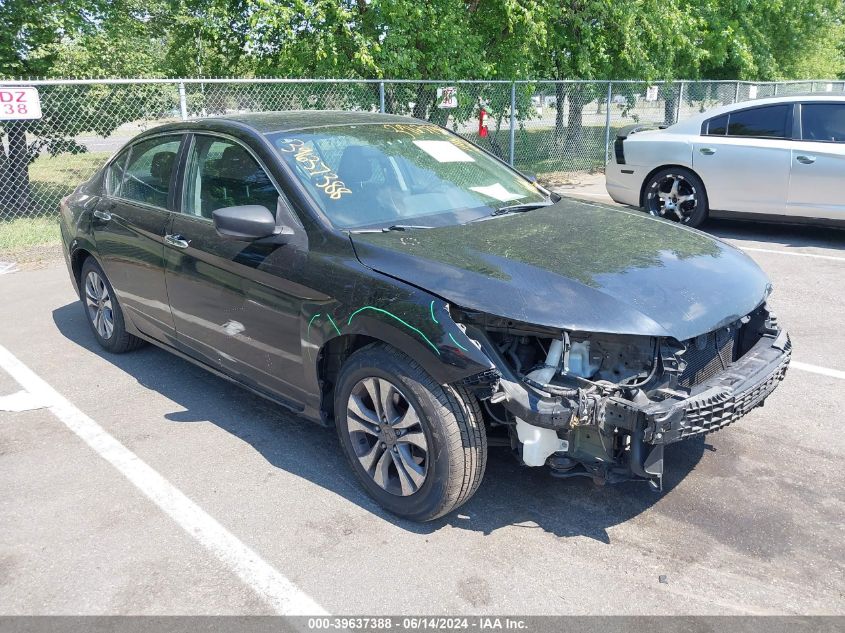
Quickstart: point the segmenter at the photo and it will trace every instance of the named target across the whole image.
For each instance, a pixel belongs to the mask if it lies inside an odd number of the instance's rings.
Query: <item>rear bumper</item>
[[[64,222],[60,219],[59,223],[62,248],[61,248],[68,272],[70,278],[75,291],[79,295],[79,289],[77,280],[73,270],[71,255],[69,250],[70,238]]]
[[[605,171],[606,177],[605,185],[608,193],[614,201],[636,207],[640,207],[640,194],[645,170],[634,165],[618,164],[611,159],[606,165]]]

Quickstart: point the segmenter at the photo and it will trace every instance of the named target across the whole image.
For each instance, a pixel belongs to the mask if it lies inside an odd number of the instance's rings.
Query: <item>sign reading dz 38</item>
[[[41,110],[39,97],[37,89],[33,87],[0,87],[0,120],[17,120],[40,119],[42,115]]]

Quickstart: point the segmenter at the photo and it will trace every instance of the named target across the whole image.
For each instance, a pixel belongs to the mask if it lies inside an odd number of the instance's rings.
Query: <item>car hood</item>
[[[701,232],[630,211],[565,198],[552,206],[458,226],[377,233],[352,233],[351,238],[359,260],[368,267],[421,288],[465,309],[483,312],[521,322],[576,331],[665,336],[683,340],[714,330],[747,314],[764,301],[771,287],[763,271],[741,251]]]

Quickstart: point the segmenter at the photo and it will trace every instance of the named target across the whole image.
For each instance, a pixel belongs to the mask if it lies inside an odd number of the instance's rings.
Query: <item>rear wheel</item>
[[[133,350],[143,345],[143,341],[127,332],[125,326],[124,316],[113,289],[104,272],[99,265],[92,257],[88,257],[83,264],[81,274],[81,298],[89,326],[100,345],[108,351],[115,353],[121,353]]]
[[[644,206],[651,215],[675,221],[693,227],[701,225],[707,217],[708,209],[708,203],[704,185],[698,176],[685,168],[664,168],[654,173],[646,184],[644,195]]]
[[[414,361],[395,349],[380,344],[361,349],[350,357],[342,368],[335,390],[335,421],[341,445],[356,475],[368,493],[381,505],[393,513],[416,521],[427,521],[444,515],[467,501],[480,485],[486,464],[487,446],[482,416],[475,398],[462,389],[439,384]]]

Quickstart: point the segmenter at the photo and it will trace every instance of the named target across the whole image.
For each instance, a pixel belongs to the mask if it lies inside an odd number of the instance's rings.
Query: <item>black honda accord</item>
[[[61,204],[61,226],[68,266],[94,336],[106,351],[119,354],[151,342],[304,416],[336,427],[342,448],[365,489],[390,512],[417,520],[429,520],[451,511],[474,495],[485,470],[488,437],[511,446],[516,457],[529,466],[548,466],[556,476],[589,476],[599,483],[639,479],[660,487],[664,445],[727,426],[763,403],[786,373],[791,343],[765,304],[772,287],[760,269],[740,251],[700,232],[624,210],[557,197],[458,135],[424,121],[380,114],[306,111],[215,118],[162,126],[139,135]]]

